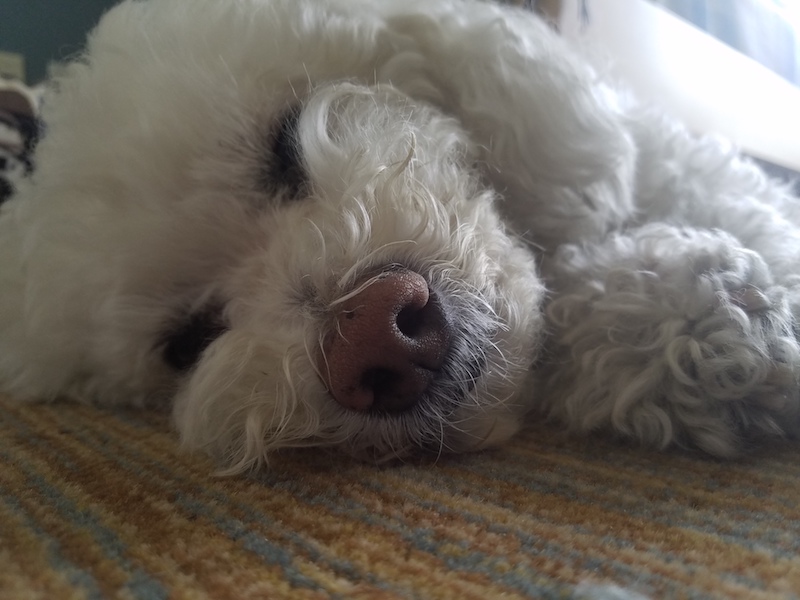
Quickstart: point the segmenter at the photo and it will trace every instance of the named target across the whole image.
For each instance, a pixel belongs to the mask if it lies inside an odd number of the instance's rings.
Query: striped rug
[[[601,440],[571,440],[541,427],[532,429],[501,450],[381,468],[355,463],[330,452],[306,451],[283,454],[271,470],[252,477],[215,479],[209,459],[180,453],[166,416],[145,412],[113,412],[72,405],[21,406],[0,399],[0,596],[3,600],[105,598],[148,599],[326,599],[644,598],[797,598],[800,585],[800,448],[785,445],[735,463],[722,463],[687,455],[646,453]]]

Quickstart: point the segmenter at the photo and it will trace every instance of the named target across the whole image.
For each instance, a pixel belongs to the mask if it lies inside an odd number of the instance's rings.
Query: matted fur
[[[470,0],[128,0],[106,14],[84,53],[55,83],[46,105],[47,134],[37,150],[38,171],[2,210],[0,237],[0,383],[20,400],[70,397],[94,403],[172,404],[184,445],[213,452],[233,472],[256,467],[277,447],[326,444],[378,460],[421,451],[464,451],[502,442],[521,426],[526,414],[552,416],[581,431],[605,429],[663,448],[677,442],[729,457],[757,437],[796,433],[798,422],[797,266],[800,238],[794,197],[718,141],[695,139],[678,125],[638,107],[600,80],[593,69],[533,15],[523,10]],[[383,273],[396,268],[413,269],[441,299],[456,333],[440,378],[417,407],[397,415],[351,411],[334,402],[325,386],[325,340],[335,333],[340,306]],[[190,369],[180,370],[164,359],[169,333],[191,316],[211,312],[223,325]],[[291,118],[297,164],[285,169],[275,149]]]

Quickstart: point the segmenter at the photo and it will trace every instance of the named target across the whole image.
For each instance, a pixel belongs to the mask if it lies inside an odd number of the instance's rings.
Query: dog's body
[[[528,413],[553,415],[579,431],[609,429],[654,445],[686,444],[726,457],[754,437],[794,434],[798,428],[800,350],[794,325],[800,300],[800,221],[790,193],[715,142],[694,139],[678,126],[615,95],[556,35],[530,13],[469,0],[207,0],[125,1],[105,17],[81,62],[70,66],[47,105],[48,132],[37,151],[38,171],[3,208],[0,230],[0,383],[18,398],[49,399],[64,395],[98,403],[174,403],[175,421],[187,446],[207,448],[235,471],[258,465],[272,448],[329,444],[379,459],[420,449],[461,451],[498,443],[516,432]]]

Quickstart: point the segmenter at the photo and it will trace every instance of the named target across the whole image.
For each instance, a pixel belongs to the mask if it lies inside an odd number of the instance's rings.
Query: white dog
[[[800,300],[800,218],[792,195],[718,143],[694,139],[678,126],[632,105],[599,81],[593,71],[532,13],[473,0],[128,0],[107,14],[90,39],[87,52],[60,77],[46,103],[47,132],[37,151],[38,170],[3,208],[0,229],[0,378],[4,390],[21,399],[73,398],[100,403],[174,404],[174,418],[186,446],[210,450],[234,472],[258,466],[273,449],[304,445],[333,445],[360,456],[381,459],[416,451],[464,451],[498,443],[513,435],[529,414],[559,419],[578,431],[606,429],[656,446],[687,445],[728,457],[756,438],[798,432],[800,349],[795,328]]]

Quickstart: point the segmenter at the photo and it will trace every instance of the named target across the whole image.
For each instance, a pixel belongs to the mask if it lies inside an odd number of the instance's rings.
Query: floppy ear
[[[528,233],[534,242],[550,247],[563,241],[596,237],[629,216],[631,209],[630,188],[636,154],[615,95],[598,81],[596,73],[545,23],[529,11],[479,2],[444,4],[414,13],[413,7],[388,19],[383,41],[393,47],[396,54],[385,63],[378,76],[413,96],[435,102],[459,119],[472,135],[488,177],[506,200],[504,208],[523,233]],[[413,44],[418,51],[397,52],[397,48],[408,49]]]

